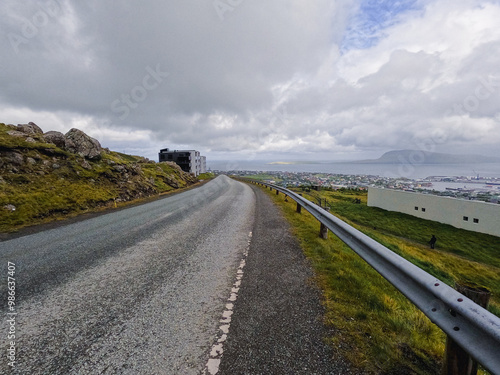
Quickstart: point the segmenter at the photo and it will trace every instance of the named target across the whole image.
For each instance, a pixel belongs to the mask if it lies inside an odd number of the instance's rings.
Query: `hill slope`
[[[356,163],[397,164],[408,162],[415,164],[453,164],[476,163],[489,163],[500,162],[500,158],[496,157],[491,157],[480,155],[475,155],[467,154],[461,155],[441,153],[429,152],[417,150],[396,150],[387,152],[377,159],[363,160],[353,162]]]
[[[89,211],[97,208],[114,206],[118,203],[156,195],[193,184],[198,180],[191,175],[182,171],[176,164],[167,162],[157,163],[142,157],[127,155],[101,148],[99,142],[77,129],[71,129],[68,133],[50,132],[45,133],[34,123],[24,124],[16,126],[0,123],[0,231],[3,232],[66,215]]]

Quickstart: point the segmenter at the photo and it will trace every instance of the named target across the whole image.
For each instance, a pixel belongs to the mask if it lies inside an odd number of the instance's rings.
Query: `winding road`
[[[321,323],[322,311],[319,293],[308,281],[312,274],[286,223],[266,195],[257,188],[220,176],[200,187],[152,202],[30,235],[0,242],[2,281],[0,292],[2,301],[7,301],[7,264],[15,264],[15,346],[15,365],[11,366],[4,353],[0,362],[0,374],[322,374],[349,374],[347,366],[322,342],[327,332]],[[7,304],[2,302],[3,347],[9,349]]]

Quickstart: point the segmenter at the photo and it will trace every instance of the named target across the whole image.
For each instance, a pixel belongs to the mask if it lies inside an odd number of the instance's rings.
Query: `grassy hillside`
[[[197,179],[181,170],[177,166],[170,163],[156,163],[142,157],[127,155],[103,149],[100,158],[88,159],[45,141],[43,136],[39,134],[32,135],[28,138],[20,136],[11,136],[13,128],[0,123],[0,232],[8,232],[21,227],[98,209],[115,206],[130,201],[164,193],[193,184]]]
[[[348,247],[330,233],[327,241],[318,238],[319,222],[304,210],[299,214],[295,213],[296,204],[292,201],[284,202],[283,195],[276,196],[274,192],[269,195],[283,210],[316,272],[316,281],[323,291],[324,304],[326,308],[326,323],[334,327],[339,334],[328,340],[356,365],[368,372],[379,374],[439,374],[445,345],[445,335],[419,310]],[[303,196],[317,203],[319,198],[327,201],[332,213],[425,270],[451,285],[458,280],[485,286],[493,293],[490,310],[500,316],[500,240],[495,237],[467,231],[402,214],[389,212],[366,206],[367,192],[347,191],[334,192],[313,192]],[[427,243],[433,233],[438,239],[436,249],[431,251]],[[360,204],[355,203],[356,199],[362,200]]]
[[[404,214],[366,206],[367,195],[365,191],[346,190],[333,192],[325,191],[305,196],[313,201],[317,199],[314,194],[326,201],[331,212],[421,268],[444,281],[451,286],[457,281],[483,286],[491,291],[493,295],[490,305],[490,310],[500,317],[500,238],[491,235],[459,229],[449,225],[427,220]],[[429,249],[428,242],[432,234],[436,235],[438,240],[435,251]],[[356,198],[360,199],[361,204],[353,204]]]

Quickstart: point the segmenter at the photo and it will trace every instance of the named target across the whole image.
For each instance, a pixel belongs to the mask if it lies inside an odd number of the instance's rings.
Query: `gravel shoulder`
[[[291,233],[290,227],[278,209],[266,195],[257,187],[250,185],[255,193],[257,201],[253,234],[239,296],[234,308],[231,327],[218,374],[267,374],[351,374],[349,366],[342,358],[337,358],[332,348],[324,342],[324,338],[335,333],[328,330],[323,323],[324,309],[320,303],[321,293],[311,280],[313,273],[296,239]]]

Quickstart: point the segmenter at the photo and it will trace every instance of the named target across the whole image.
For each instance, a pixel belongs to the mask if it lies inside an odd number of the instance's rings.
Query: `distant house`
[[[498,224],[500,220],[500,205],[477,201],[473,201],[454,198],[389,189],[369,187],[368,192],[368,206],[378,207],[390,211],[405,213],[410,215],[451,225],[455,227],[482,233],[489,234],[500,237],[500,227]]]
[[[159,157],[159,162],[168,161],[175,162],[182,170],[195,176],[199,175],[206,172],[206,156],[201,156],[199,151],[193,150],[175,150],[171,151],[167,148],[160,150]]]

